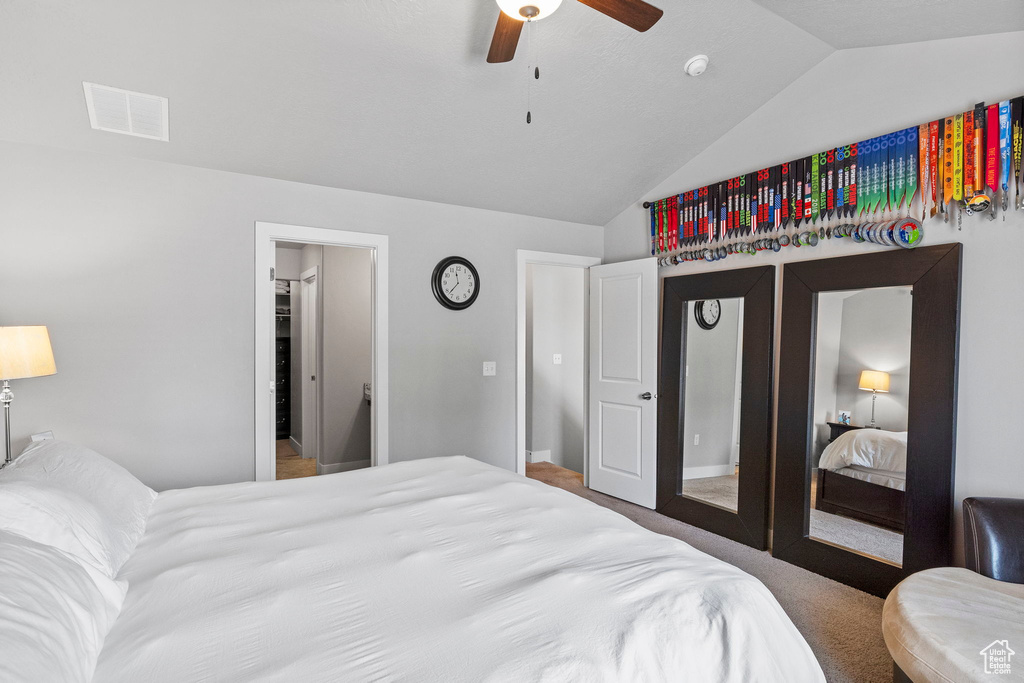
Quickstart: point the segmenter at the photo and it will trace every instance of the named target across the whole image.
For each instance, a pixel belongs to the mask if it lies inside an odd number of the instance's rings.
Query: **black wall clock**
[[[695,320],[702,329],[709,330],[713,329],[719,322],[721,314],[720,300],[703,300],[695,302],[694,309]]]
[[[480,287],[480,279],[474,266],[467,259],[457,256],[450,256],[441,260],[434,269],[431,279],[433,294],[441,305],[453,310],[461,310],[467,308],[474,303],[479,293]]]

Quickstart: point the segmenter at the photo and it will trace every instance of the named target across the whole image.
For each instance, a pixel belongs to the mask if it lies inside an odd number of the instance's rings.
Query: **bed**
[[[618,514],[566,492],[465,457],[443,457],[305,479],[191,488],[160,493],[150,502],[143,533],[109,582],[127,590],[93,660],[92,680],[101,683],[120,681],[663,681],[825,681],[806,642],[766,588],[754,578],[675,539],[647,531]],[[8,671],[0,660],[2,680],[40,680],[41,671]],[[4,497],[8,471],[0,471],[0,502]],[[0,558],[0,592],[8,575]],[[53,666],[28,658],[20,666]]]
[[[815,503],[815,508],[821,511],[867,521],[902,533],[904,529],[907,445],[907,433],[865,428],[845,431],[826,446],[819,461]]]

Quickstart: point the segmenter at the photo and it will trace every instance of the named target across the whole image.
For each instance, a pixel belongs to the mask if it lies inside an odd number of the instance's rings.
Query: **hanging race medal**
[[[999,130],[1000,152],[1000,183],[1002,191],[1002,208],[1005,213],[1008,206],[1009,184],[1010,171],[1012,166],[1011,159],[1010,107],[1009,99],[999,103]]]
[[[919,183],[922,199],[921,198],[922,220],[926,217],[930,192],[930,153],[929,148],[930,132],[930,124],[921,124],[918,131],[919,157],[918,165],[919,171]]]
[[[831,149],[826,152],[826,162],[827,166],[826,177],[825,202],[823,210],[827,215],[827,219],[831,220],[835,206],[835,166],[836,162],[835,149]]]
[[[898,142],[898,133],[892,133],[890,136],[888,150],[888,180],[887,185],[888,209],[895,213],[897,206],[896,190],[897,186],[897,160],[902,158],[900,155],[902,151]],[[902,172],[902,166],[900,163],[900,169]],[[905,137],[903,141],[905,147]]]
[[[954,140],[955,134],[954,117],[946,117],[944,121],[943,166],[943,206],[945,210],[953,199],[954,175]]]

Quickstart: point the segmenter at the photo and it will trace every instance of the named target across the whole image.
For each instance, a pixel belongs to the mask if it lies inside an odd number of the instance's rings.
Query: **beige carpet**
[[[276,479],[278,480],[316,476],[316,458],[302,458],[291,446],[289,440],[284,439],[276,441]]]
[[[527,464],[527,476],[571,492],[617,512],[653,531],[683,540],[694,547],[740,568],[762,581],[774,595],[808,642],[830,683],[871,683],[892,681],[892,662],[881,635],[881,599],[773,558],[768,553],[750,548],[656,513],[651,510],[584,488],[581,475],[548,463]]]
[[[902,564],[903,546],[903,534],[865,522],[834,514],[811,509],[810,537],[876,557],[898,565]],[[735,511],[738,492],[738,476],[723,476],[684,480],[683,491],[684,495]],[[813,505],[817,478],[812,479],[811,499]]]

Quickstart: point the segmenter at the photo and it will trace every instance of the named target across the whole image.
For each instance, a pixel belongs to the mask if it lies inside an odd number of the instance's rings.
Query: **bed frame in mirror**
[[[772,368],[773,362],[775,266],[751,268],[665,278],[663,282],[658,431],[657,512],[666,515],[758,549],[767,548],[772,412]],[[740,466],[738,499],[736,512],[681,494],[680,480],[683,451],[682,411],[684,395],[683,333],[685,321],[686,302],[708,299],[726,299],[743,298],[743,319],[740,420]]]
[[[884,598],[902,578],[923,569],[951,564],[960,287],[962,246],[958,243],[787,264],[783,270],[772,555],[778,558]],[[810,476],[813,465],[813,408],[817,293],[894,286],[911,285],[913,289],[903,567],[809,538]]]

